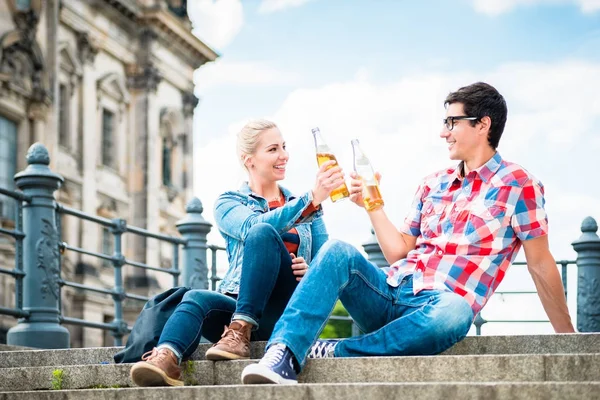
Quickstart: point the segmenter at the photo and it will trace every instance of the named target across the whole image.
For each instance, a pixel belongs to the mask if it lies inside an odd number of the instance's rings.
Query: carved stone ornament
[[[41,269],[45,274],[41,287],[42,297],[45,299],[48,293],[52,295],[57,299],[59,298],[60,266],[59,241],[58,235],[52,223],[47,219],[42,219],[43,225],[41,232],[41,236],[36,243],[37,263],[37,267]]]
[[[32,103],[37,103],[48,105],[52,102],[45,73],[45,66],[41,49],[35,39],[39,17],[38,8],[32,6],[28,9],[17,9],[12,16],[17,28],[4,34],[0,37],[0,84],[4,83],[8,88],[30,99]]]
[[[163,78],[157,67],[149,63],[143,66],[135,64],[128,67],[128,74],[127,85],[129,88],[143,90],[149,92],[156,92],[159,84]]]
[[[77,42],[77,47],[79,59],[81,63],[88,63],[93,64],[95,58],[98,53],[98,48],[90,39],[88,33],[84,32],[76,32]]]
[[[189,118],[193,116],[193,112],[199,102],[199,100],[192,91],[188,92],[187,91],[182,93],[182,101],[183,109],[182,111],[185,118]]]
[[[197,258],[193,259],[195,260],[193,272],[189,279],[189,284],[188,282],[189,287],[199,289],[205,289],[207,284],[207,269],[205,263],[202,259]]]

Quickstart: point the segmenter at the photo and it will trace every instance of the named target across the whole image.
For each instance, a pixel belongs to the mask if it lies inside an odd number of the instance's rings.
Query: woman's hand
[[[289,253],[292,260],[292,267],[293,273],[296,277],[296,280],[299,282],[304,275],[306,274],[308,267],[303,257],[296,257],[293,253]]]
[[[362,194],[364,187],[364,183],[358,174],[354,170],[350,175],[351,178],[349,191],[350,193],[350,200],[360,207],[364,208],[364,203]],[[379,184],[381,177],[381,173],[375,172],[375,178]]]
[[[336,161],[330,160],[321,165],[317,174],[317,177],[314,188],[312,192],[313,196],[313,205],[316,207],[324,201],[329,196],[332,191],[344,183],[344,175],[341,168]]]

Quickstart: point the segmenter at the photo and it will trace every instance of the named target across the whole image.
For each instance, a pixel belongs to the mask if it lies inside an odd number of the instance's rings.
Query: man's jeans
[[[291,267],[291,259],[280,236],[271,225],[261,223],[253,226],[250,230],[245,242],[239,295],[228,295],[206,290],[192,290],[186,293],[178,306],[167,322],[157,345],[166,345],[175,351],[180,359],[186,359],[195,351],[202,335],[212,342],[217,342],[221,337],[224,326],[229,325],[232,319],[240,319],[253,323],[257,329],[252,333],[252,340],[265,340],[269,338],[277,321],[283,312],[298,283]]]
[[[310,348],[324,327],[338,297],[361,330],[367,334],[339,341],[335,348],[334,357],[421,355],[430,355],[442,352],[464,338],[468,332],[474,317],[471,307],[461,296],[449,291],[425,290],[413,295],[412,275],[406,276],[398,287],[387,285],[385,272],[364,258],[356,248],[343,242],[332,240],[323,246],[292,297],[284,313],[276,325],[267,347],[276,343],[284,344],[290,349],[302,367]]]

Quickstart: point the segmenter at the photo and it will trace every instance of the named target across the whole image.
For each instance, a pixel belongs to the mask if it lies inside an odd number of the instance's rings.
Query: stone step
[[[549,381],[572,382],[600,382],[600,354],[553,354],[547,355],[478,355],[456,356],[386,357],[323,359],[309,361],[299,380],[306,383],[368,383],[381,382],[394,383],[417,382],[542,382]],[[133,387],[129,377],[131,364],[47,367],[5,368],[0,375],[0,391],[44,390],[54,386],[63,389],[81,389],[99,387]],[[254,360],[239,361],[189,361],[184,364],[185,382],[191,385],[239,385],[242,369]]]
[[[0,344],[0,352],[12,351],[23,350],[34,350],[34,348],[22,346],[17,346],[2,344]]]
[[[590,333],[588,334],[537,335],[511,336],[478,336],[468,337],[464,340],[445,352],[444,355],[472,355],[495,354],[571,354],[600,352],[600,333]],[[6,368],[38,366],[75,365],[113,363],[113,355],[121,349],[121,347],[106,347],[104,348],[87,348],[44,350],[32,350],[0,352],[0,368]],[[261,358],[264,352],[265,342],[252,342],[251,347],[251,358]],[[192,356],[192,360],[204,360],[204,354],[211,344],[201,344]]]
[[[276,400],[284,399],[329,400],[335,399],[354,400],[377,399],[418,399],[422,400],[439,399],[485,399],[544,400],[597,399],[600,392],[600,382],[583,382],[567,383],[555,382],[533,383],[447,383],[359,383],[323,384],[305,384],[282,386],[269,385],[237,386],[203,386],[172,388],[151,388],[105,389],[67,391],[5,392],[0,394],[0,400],[105,400],[109,399],[130,400],[142,399],[147,400],[167,399],[188,400],[204,399],[209,400],[243,400],[247,399]]]

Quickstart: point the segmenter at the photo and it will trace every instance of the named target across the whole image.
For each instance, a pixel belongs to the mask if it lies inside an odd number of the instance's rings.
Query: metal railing
[[[547,323],[551,322],[547,319],[486,319],[478,312],[473,323],[475,327],[477,336],[481,336],[481,330],[483,325],[493,323],[537,323]],[[576,261],[564,260],[560,260],[555,263],[560,266],[560,271],[563,289],[564,290],[565,298],[568,299],[567,294],[568,293],[567,286],[567,277],[568,265],[576,265]],[[528,291],[495,291],[494,297],[509,295],[507,296],[522,295],[533,295],[538,293],[534,290]],[[519,261],[512,264],[514,266],[527,266],[528,263]],[[485,313],[485,309],[481,311]]]
[[[0,274],[10,275],[15,278],[15,308],[0,307],[0,314],[9,315],[18,318],[28,317],[29,313],[23,309],[23,279],[25,275],[23,265],[23,241],[25,234],[23,231],[23,211],[22,202],[31,202],[31,198],[19,192],[9,190],[0,188],[0,194],[8,197],[14,200],[17,205],[15,211],[15,225],[14,229],[6,229],[0,226],[0,234],[9,236],[15,239],[15,264],[13,269],[9,270],[4,268],[0,268]]]
[[[8,197],[16,203],[14,229],[0,228],[0,234],[15,238],[15,263],[13,269],[0,268],[0,273],[15,277],[15,308],[0,307],[0,313],[19,318],[18,324],[9,330],[7,337],[9,344],[46,348],[69,348],[69,332],[61,325],[68,324],[111,331],[116,345],[122,345],[122,337],[131,330],[123,318],[123,302],[128,299],[147,302],[148,297],[126,292],[123,280],[123,268],[128,267],[172,275],[173,286],[178,286],[181,280],[184,286],[208,289],[208,272],[206,266],[206,238],[211,226],[202,216],[203,208],[199,199],[195,198],[186,205],[186,216],[176,224],[181,237],[168,236],[130,225],[123,219],[109,219],[87,213],[56,203],[53,193],[62,185],[63,178],[48,168],[50,160],[47,148],[36,142],[27,153],[28,168],[14,176],[19,192],[0,188],[0,194]],[[114,303],[114,316],[111,323],[90,321],[63,315],[62,287],[68,287],[81,291],[87,291],[111,296]],[[62,278],[62,255],[67,251],[108,261],[112,264],[114,275],[114,286],[110,288],[86,285]],[[110,230],[113,236],[114,250],[111,255],[74,246],[62,241],[60,235],[61,216],[67,215],[96,224]],[[153,239],[171,244],[173,250],[170,268],[162,268],[129,259],[124,256],[123,234],[130,234]],[[183,256],[183,268],[180,270],[180,250]],[[213,247],[213,259],[217,259],[214,252],[223,248]]]
[[[61,315],[60,319],[62,323],[95,328],[112,331],[115,341],[115,345],[122,345],[122,337],[132,330],[123,319],[123,300],[128,299],[146,302],[150,299],[147,297],[125,292],[123,282],[122,268],[126,265],[140,269],[169,274],[173,277],[173,286],[178,286],[180,273],[179,266],[179,247],[186,244],[185,240],[175,237],[155,233],[139,228],[128,225],[124,219],[114,219],[110,220],[102,217],[90,215],[74,209],[58,204],[56,208],[56,215],[57,227],[60,222],[60,215],[69,215],[92,222],[109,229],[113,236],[114,242],[114,253],[110,255],[91,251],[70,245],[65,242],[59,244],[62,255],[65,251],[69,251],[94,257],[111,262],[114,269],[114,290],[80,284],[72,281],[60,280],[60,285],[86,291],[110,295],[114,302],[114,319],[112,323],[103,323],[88,321],[83,319],[67,317]],[[126,233],[136,234],[143,237],[156,239],[173,245],[173,255],[172,264],[170,269],[154,267],[147,264],[133,261],[123,257],[122,235]]]

